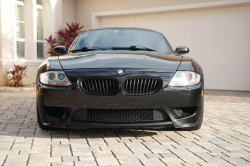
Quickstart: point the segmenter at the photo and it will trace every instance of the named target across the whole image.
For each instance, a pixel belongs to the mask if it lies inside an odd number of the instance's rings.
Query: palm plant
[[[47,40],[45,37],[45,39],[49,44],[50,46],[48,54],[49,52],[51,55],[52,56],[57,56],[57,55],[54,51],[55,43],[57,43],[56,39],[53,39],[52,35],[50,35],[50,36]]]
[[[7,84],[8,85],[12,87],[22,87],[23,85],[23,79],[26,75],[27,77],[27,66],[24,66],[17,64],[18,65],[14,64],[14,67],[13,65],[12,70],[7,72],[9,74],[9,78]]]

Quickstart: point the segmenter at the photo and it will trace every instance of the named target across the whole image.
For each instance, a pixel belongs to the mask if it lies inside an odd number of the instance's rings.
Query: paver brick
[[[161,161],[159,159],[153,158],[147,159],[149,158],[145,159],[140,159],[140,161],[144,164],[142,165],[149,166],[155,165],[160,166],[165,166],[165,164]]]
[[[143,154],[119,154],[115,156],[119,159],[146,159],[147,157]]]
[[[51,166],[51,164],[49,163],[31,163],[33,164],[28,164],[28,166]]]
[[[63,150],[59,151],[60,150],[56,151],[52,151],[52,156],[55,157],[61,157],[72,156],[71,151],[69,150]]]
[[[79,161],[77,156],[72,156],[70,157],[63,157],[63,162],[70,162],[73,161],[71,162],[75,161]]]
[[[28,160],[29,155],[25,154],[23,155],[9,155],[7,158],[6,163],[13,162],[15,162],[24,161],[24,162]]]
[[[118,161],[123,165],[141,165],[140,161],[137,159],[122,159]]]
[[[119,164],[116,158],[114,157],[104,157],[102,158],[96,158],[96,160],[99,166],[100,165],[119,165]]]
[[[94,161],[95,160],[94,156],[79,156],[79,160],[82,161]]]
[[[46,163],[50,162],[48,163],[57,162],[62,162],[62,161],[61,157],[40,157],[42,158],[37,158],[33,159],[35,158],[29,159],[29,163],[39,163],[44,162]]]
[[[77,161],[76,163],[75,161],[75,166],[97,166],[96,162],[94,161]]]
[[[16,162],[4,163],[4,165],[2,166],[26,166],[27,164],[28,163],[23,161],[21,162]]]
[[[53,161],[52,166],[74,166],[74,163],[72,162],[67,162],[69,161],[65,162],[54,162]]]

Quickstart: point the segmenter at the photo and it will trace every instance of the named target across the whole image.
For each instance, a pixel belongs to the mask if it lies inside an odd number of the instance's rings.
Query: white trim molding
[[[139,9],[125,10],[114,11],[98,12],[93,12],[92,15],[92,29],[101,28],[101,17],[115,16],[124,15],[140,14],[147,13],[156,13],[170,11],[186,10],[204,8],[217,7],[233,5],[240,5],[248,3],[250,3],[250,0],[225,0],[221,1],[209,2],[190,4],[181,5],[169,6],[160,7],[150,8]]]
[[[33,66],[38,66],[45,60],[36,60],[20,59],[0,59],[0,66],[8,65],[12,65],[13,63],[18,64],[23,64]]]

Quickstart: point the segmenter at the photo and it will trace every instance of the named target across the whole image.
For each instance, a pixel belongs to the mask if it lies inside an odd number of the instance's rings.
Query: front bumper
[[[197,125],[202,115],[203,109],[203,98],[201,95],[203,88],[203,81],[199,84],[188,88],[185,87],[181,88],[170,88],[172,87],[162,88],[157,94],[146,96],[135,96],[133,97],[124,95],[121,90],[114,96],[96,96],[84,94],[76,87],[58,87],[48,86],[38,83],[37,89],[39,92],[37,99],[38,112],[40,115],[43,125],[60,128],[101,128],[105,127],[110,128],[160,128],[173,127],[178,128],[191,127]],[[133,123],[104,123],[73,121],[71,118],[76,111],[81,108],[81,109],[87,109],[89,108],[94,109],[160,109],[166,112],[170,119],[163,122]],[[44,109],[46,107],[56,107],[61,108],[65,111],[60,117],[46,113]],[[192,114],[181,117],[176,111],[176,109],[188,108],[195,107],[195,110]]]

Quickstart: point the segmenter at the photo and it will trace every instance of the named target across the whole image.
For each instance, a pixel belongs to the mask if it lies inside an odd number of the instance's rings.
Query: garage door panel
[[[233,79],[233,85],[234,89],[243,90],[250,89],[250,75],[249,73],[250,69],[250,65],[248,64],[243,65],[241,64],[237,65],[237,64],[233,66],[232,65],[233,71],[232,77]]]
[[[207,83],[210,83],[209,88],[210,89],[220,89],[227,90],[231,89],[233,85],[232,70],[231,65],[227,64],[207,64],[205,69],[204,72],[204,73],[208,80],[211,80]]]
[[[172,35],[178,35],[185,34],[189,32],[189,13],[185,15],[183,15],[175,20],[174,20],[170,23],[170,27],[171,27],[169,31]]]
[[[198,63],[205,62],[207,62],[208,58],[208,55],[207,55],[209,51],[208,49],[208,45],[207,38],[205,37],[202,37],[198,38],[190,38],[187,44],[188,48],[189,46],[190,52],[187,56],[194,58]]]
[[[229,46],[233,45],[232,44],[232,37],[230,36],[219,36],[217,37],[212,37],[212,41],[210,51],[210,63],[211,61],[228,62],[233,62],[232,55],[233,48]]]
[[[169,28],[167,27],[169,27],[166,22],[165,22],[163,18],[162,19],[160,18],[156,19],[151,17],[150,20],[151,26],[147,29],[154,29],[156,31],[166,33],[168,30],[169,32]]]
[[[245,33],[249,32],[250,26],[250,13],[248,14],[240,12],[237,12],[236,15],[236,22],[235,22],[237,26],[235,26],[235,31],[239,33]]]
[[[235,26],[235,32],[242,33],[248,33],[250,28],[250,11],[248,7],[239,7],[241,8],[237,8],[235,12],[236,12],[235,15],[236,19],[235,17],[235,24],[238,26]]]
[[[101,23],[102,27],[111,27],[115,25],[116,25],[116,21],[119,19],[116,17],[106,17],[105,19],[101,19]]]
[[[237,62],[250,62],[250,35],[245,36],[245,35],[243,36],[235,36],[234,43],[234,60]]]
[[[189,23],[190,25],[190,29],[189,33],[193,35],[197,34],[200,35],[204,34],[204,33],[208,32],[211,27],[211,24],[212,18],[208,17],[211,15],[211,11],[207,10],[203,11],[199,11],[191,12],[190,15],[190,19]]]
[[[219,10],[214,10],[213,17],[214,15],[213,22],[213,31],[217,34],[222,34],[229,33],[233,32],[234,29],[235,13],[232,8],[223,8]]]

